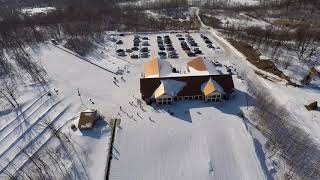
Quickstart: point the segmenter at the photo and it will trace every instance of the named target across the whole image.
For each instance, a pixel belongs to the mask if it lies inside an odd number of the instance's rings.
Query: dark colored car
[[[202,54],[202,51],[200,50],[194,50],[194,53],[197,54]]]
[[[140,52],[149,52],[149,49],[146,47],[145,47],[141,49]]]
[[[134,51],[131,49],[126,49],[126,53],[132,53]]]
[[[126,56],[125,52],[123,51],[124,52],[120,52],[119,51],[118,56],[124,57],[122,56]]]
[[[130,55],[131,59],[138,59],[140,57],[137,55],[131,55],[131,57]]]
[[[157,53],[159,54],[157,55],[162,56],[162,55],[165,56],[167,55],[167,53],[162,51]]]
[[[216,49],[215,48],[212,44],[208,44],[207,47],[212,49]]]
[[[205,39],[205,43],[208,44],[212,44],[212,42],[211,41],[207,39],[206,41]]]
[[[119,49],[115,51],[118,53],[123,52],[125,51],[123,49]]]
[[[186,54],[190,57],[195,57],[196,55],[196,54],[190,51]]]
[[[150,46],[150,44],[146,41],[142,43],[142,46]]]
[[[143,53],[141,54],[140,55],[141,58],[147,58],[151,56],[147,53]]]
[[[51,43],[54,45],[58,45],[59,44],[55,39],[51,39]]]
[[[136,51],[140,50],[139,49],[139,48],[135,46],[136,47],[131,48],[131,50]]]
[[[116,44],[120,44],[119,45],[124,43],[122,42],[124,41],[120,40],[116,42]]]

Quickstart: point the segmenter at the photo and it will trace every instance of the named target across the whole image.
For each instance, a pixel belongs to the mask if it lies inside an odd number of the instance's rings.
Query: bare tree
[[[0,82],[0,98],[4,99],[5,100],[14,108],[19,107],[19,104],[17,100],[18,97],[17,86],[16,82],[12,79],[11,79],[6,78],[1,81]]]

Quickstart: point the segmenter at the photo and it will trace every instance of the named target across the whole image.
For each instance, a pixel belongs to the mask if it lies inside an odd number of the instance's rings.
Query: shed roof
[[[93,109],[89,109],[82,111],[80,114],[78,126],[79,128],[84,127],[88,126],[86,125],[88,124],[93,125],[96,120],[97,116],[97,110]]]

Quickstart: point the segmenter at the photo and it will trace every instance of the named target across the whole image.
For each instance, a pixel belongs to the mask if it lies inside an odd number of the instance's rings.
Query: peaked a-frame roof
[[[215,81],[211,78],[203,85],[202,90],[203,94],[206,96],[214,92],[218,92],[224,94],[224,91],[222,87]]]
[[[168,95],[172,97],[175,97],[186,85],[186,83],[184,82],[173,80],[161,80],[161,84],[159,86],[155,91],[154,94],[154,98],[157,98],[163,95]]]

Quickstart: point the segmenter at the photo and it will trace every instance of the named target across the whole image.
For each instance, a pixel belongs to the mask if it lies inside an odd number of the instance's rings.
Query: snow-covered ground
[[[255,152],[255,147],[252,139],[242,119],[237,116],[241,107],[245,106],[245,94],[238,85],[235,86],[239,89],[235,98],[227,102],[211,104],[198,101],[192,101],[178,102],[172,106],[152,107],[146,107],[144,112],[138,107],[133,107],[129,106],[124,108],[124,112],[120,112],[122,119],[122,128],[118,130],[115,145],[115,157],[112,163],[111,174],[111,179],[265,179],[259,161]],[[127,117],[126,113],[134,115],[134,118]],[[235,79],[236,84],[240,83],[239,79]],[[139,113],[141,117],[135,114]]]
[[[44,124],[49,120],[57,127],[70,136],[74,143],[78,144],[77,151],[86,155],[77,160],[75,165],[80,173],[73,176],[79,179],[81,174],[85,180],[85,173],[81,168],[81,162],[83,163],[90,179],[103,179],[107,155],[108,140],[110,129],[106,126],[107,122],[100,122],[93,130],[81,132],[73,132],[69,129],[71,124],[76,124],[79,111],[86,108],[95,108],[109,120],[113,117],[118,117],[122,119],[121,129],[118,129],[115,142],[115,157],[112,163],[111,171],[112,179],[174,179],[180,177],[187,179],[193,179],[197,177],[201,179],[209,179],[215,177],[219,179],[265,179],[260,167],[260,163],[255,152],[255,147],[243,121],[237,115],[244,102],[243,89],[237,93],[236,99],[218,104],[208,104],[201,102],[181,102],[171,107],[165,107],[161,109],[144,105],[144,111],[137,107],[136,98],[140,98],[139,87],[139,80],[143,67],[144,60],[137,60],[113,58],[105,58],[112,63],[108,65],[100,62],[105,67],[126,69],[123,79],[84,60],[63,49],[44,43],[33,57],[45,68],[50,79],[50,84],[49,88],[52,92],[52,97],[47,96],[45,92],[41,94],[31,91],[36,87],[26,86],[31,90],[18,100],[22,104],[23,118],[17,118],[14,112],[1,116],[1,147],[0,156],[1,168],[11,172],[16,168],[25,167],[28,157],[20,151],[24,149],[31,155],[40,151],[46,146],[56,147],[59,145],[50,131]],[[186,61],[182,54],[180,59],[168,61]],[[177,41],[172,38],[175,47],[179,49]],[[8,165],[10,161],[15,164],[15,168]],[[170,116],[168,109],[175,114]],[[126,113],[119,110],[120,105]],[[122,39],[127,42],[132,39]],[[77,96],[79,90],[81,97]],[[0,177],[5,177],[3,172]],[[114,57],[110,54],[106,57]],[[89,55],[88,59],[94,57]],[[59,90],[56,94],[54,90]]]
[[[41,13],[46,13],[52,11],[56,9],[55,7],[39,7],[37,8],[27,8],[21,9],[21,12],[26,14],[30,16]]]
[[[123,45],[116,46],[112,43],[99,46],[97,51],[87,56],[85,59],[104,68],[98,67],[78,57],[61,47],[48,44],[42,44],[37,52],[32,55],[47,71],[50,82],[49,89],[53,92],[50,98],[45,92],[35,91],[39,88],[28,84],[22,87],[23,94],[19,99],[24,114],[12,112],[7,108],[0,110],[0,169],[5,169],[11,172],[26,165],[27,157],[20,150],[25,149],[29,154],[33,154],[48,146],[58,146],[57,142],[45,125],[47,119],[71,137],[76,146],[79,153],[83,154],[75,165],[80,173],[75,173],[74,177],[78,179],[103,179],[104,175],[110,130],[107,120],[116,117],[121,117],[121,128],[117,129],[115,140],[111,170],[111,179],[232,179],[257,180],[272,176],[277,179],[276,175],[270,174],[269,170],[274,168],[266,165],[266,158],[261,147],[257,143],[247,128],[247,124],[238,116],[240,109],[246,108],[247,98],[246,86],[243,81],[233,76],[236,89],[236,97],[221,103],[206,103],[198,101],[181,101],[171,106],[163,106],[159,107],[143,105],[143,110],[137,105],[137,101],[140,97],[139,88],[139,79],[143,70],[143,64],[150,59],[132,59],[128,57],[119,58],[114,51],[119,48],[127,49],[133,46],[133,34],[115,37],[124,41]],[[319,111],[309,112],[305,110],[303,105],[312,100],[319,98],[319,90],[288,87],[283,83],[276,83],[252,76],[256,81],[263,82],[266,88],[298,117],[297,122],[318,141],[320,135],[317,131],[319,124],[320,115]],[[211,60],[217,61],[224,65],[234,67],[235,72],[247,73],[251,75],[253,67],[241,55],[213,30],[207,29],[200,32],[192,32],[191,35],[200,46],[204,56]],[[77,117],[80,111],[86,108],[95,108],[106,117],[104,121],[100,121],[93,130],[72,132],[70,128],[70,124],[77,124]],[[180,59],[166,59],[181,72],[185,71],[186,63],[190,59],[182,49],[175,34],[165,33],[139,35],[149,37],[151,56],[156,56],[158,52],[156,36],[170,35],[173,45],[177,49]],[[213,51],[207,47],[199,35],[202,33],[207,34],[216,46],[221,47],[221,51]],[[124,69],[123,79],[111,72],[119,69]],[[81,167],[82,161],[89,176],[87,177]],[[8,166],[10,160],[16,167]],[[5,178],[4,173],[0,173],[0,178]]]

